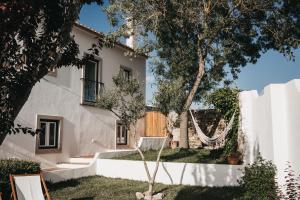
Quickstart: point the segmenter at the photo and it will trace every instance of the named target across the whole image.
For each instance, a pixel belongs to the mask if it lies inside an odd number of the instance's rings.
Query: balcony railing
[[[98,96],[101,95],[104,89],[104,83],[95,81],[82,78],[83,90],[83,102],[86,103],[95,103],[97,99]]]

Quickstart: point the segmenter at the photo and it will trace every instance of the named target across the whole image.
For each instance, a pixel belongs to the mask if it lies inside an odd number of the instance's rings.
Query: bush
[[[257,160],[251,165],[246,166],[243,172],[243,177],[238,181],[242,189],[244,195],[239,199],[244,200],[275,200],[279,199],[279,189],[275,178],[276,172],[276,168],[271,161],[266,161],[259,155]]]
[[[291,163],[288,162],[285,171],[286,174],[285,179],[285,184],[283,190],[285,190],[286,191],[282,194],[280,194],[282,198],[280,199],[291,200],[299,200],[300,198],[300,176],[297,177],[295,173],[292,169]]]
[[[214,91],[206,97],[205,104],[205,105],[210,106],[218,110],[224,117],[227,122],[229,122],[233,114],[235,113],[234,123],[233,124],[232,128],[227,135],[224,150],[224,157],[228,157],[229,155],[233,153],[237,153],[238,147],[238,139],[239,117],[239,101],[238,94],[240,90],[236,88],[224,87],[225,88],[220,88]]]
[[[3,198],[4,199],[10,199],[11,189],[9,178],[9,174],[26,174],[39,173],[40,171],[40,164],[36,162],[13,159],[10,159],[6,160],[0,160],[0,186]]]

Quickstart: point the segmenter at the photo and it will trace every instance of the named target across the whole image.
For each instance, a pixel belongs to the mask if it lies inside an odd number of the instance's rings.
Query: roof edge
[[[76,22],[75,21],[74,26],[79,28],[85,31],[95,35],[96,36],[102,36],[105,34],[101,32],[99,32],[96,30],[92,28],[78,22]],[[126,51],[135,52],[134,49],[126,45],[119,42],[117,42],[116,41],[115,46],[121,49]],[[147,59],[149,57],[145,54],[138,54],[138,55]]]

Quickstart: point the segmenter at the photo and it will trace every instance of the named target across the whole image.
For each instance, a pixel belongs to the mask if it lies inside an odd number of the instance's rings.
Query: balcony
[[[103,93],[104,87],[104,83],[95,81],[94,80],[90,80],[82,78],[81,80],[82,82],[83,88],[82,99],[82,103],[85,104],[91,104],[91,105],[95,103],[97,99],[97,97]]]

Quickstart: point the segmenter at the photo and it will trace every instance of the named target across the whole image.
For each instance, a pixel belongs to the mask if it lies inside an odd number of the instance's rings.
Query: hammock
[[[189,110],[195,127],[197,134],[201,142],[209,146],[214,147],[212,148],[218,147],[218,148],[224,145],[225,138],[229,131],[231,130],[233,123],[235,115],[235,111],[232,117],[226,127],[224,131],[220,134],[216,135],[212,137],[211,138],[205,135],[199,126],[194,117],[191,110]]]

